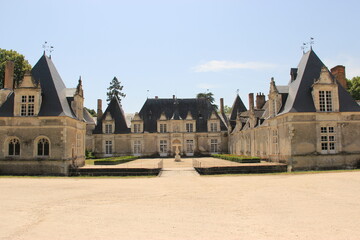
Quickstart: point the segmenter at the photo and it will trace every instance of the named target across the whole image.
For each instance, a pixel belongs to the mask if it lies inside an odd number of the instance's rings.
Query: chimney
[[[291,68],[290,73],[291,78],[291,82],[292,82],[296,79],[298,70],[298,68]]]
[[[102,107],[102,101],[103,100],[99,99],[97,101],[97,119],[100,120],[103,114]]]
[[[5,75],[4,84],[4,88],[9,89],[13,89],[14,85],[14,62],[10,61],[7,61],[5,65]]]
[[[225,115],[224,110],[224,99],[222,98],[220,98],[220,113],[223,115]]]
[[[155,99],[158,99],[158,96],[155,96]]]
[[[249,110],[252,111],[254,110],[254,94],[253,93],[249,93]]]
[[[345,66],[339,65],[336,66],[331,69],[332,76],[333,75],[340,85],[345,89],[347,89],[347,83],[345,71]]]
[[[256,109],[260,110],[264,105],[265,103],[265,95],[262,93],[258,93],[256,97]]]
[[[173,95],[173,99],[175,100],[175,95]]]

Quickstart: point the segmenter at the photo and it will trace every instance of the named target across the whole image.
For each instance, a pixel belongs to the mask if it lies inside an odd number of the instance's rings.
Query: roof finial
[[[54,50],[54,47],[53,46],[49,46],[47,41],[46,40],[42,46],[43,50],[44,48],[44,52],[43,54],[45,55],[47,51],[49,54],[49,58],[51,58],[51,54]]]
[[[239,95],[239,89],[236,90],[237,95]]]
[[[314,38],[312,37],[311,36],[309,42],[306,42],[302,44],[301,48],[303,52],[304,55],[305,53],[305,49],[306,51],[309,47],[310,45],[310,50],[312,50],[312,45],[314,45]]]

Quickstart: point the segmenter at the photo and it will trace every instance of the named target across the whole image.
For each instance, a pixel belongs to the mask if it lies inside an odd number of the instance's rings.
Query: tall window
[[[140,131],[140,124],[134,124],[134,133],[139,133]]]
[[[160,153],[167,153],[167,140],[160,140]]]
[[[211,139],[210,147],[210,151],[213,153],[218,152],[218,140],[216,139]]]
[[[218,127],[216,126],[219,124],[215,123],[210,123],[210,131],[213,132],[217,132],[218,131]]]
[[[328,112],[332,111],[332,92],[330,91],[319,91],[319,107],[321,112]]]
[[[106,142],[105,140],[105,154],[111,154],[113,153],[113,149],[112,142],[111,140],[107,140]]]
[[[110,134],[113,133],[112,124],[106,124],[105,127],[105,132],[106,134]]]
[[[336,143],[335,132],[335,128],[333,127],[321,127],[321,131],[320,129],[321,135],[321,140],[320,138],[321,145],[321,149],[322,153],[335,153],[336,149],[335,145]]]
[[[186,123],[186,132],[193,132],[193,123]]]
[[[186,140],[186,152],[190,153],[194,152],[194,141],[192,140]]]
[[[34,116],[34,106],[35,96],[31,95],[27,96],[22,96],[21,101],[21,116]]]
[[[160,124],[160,132],[163,133],[167,132],[167,124]]]
[[[141,152],[141,141],[139,140],[135,140],[134,143],[134,154],[140,154]]]
[[[20,155],[20,143],[18,139],[14,138],[9,141],[8,148],[8,155],[11,156],[16,156]]]
[[[37,151],[38,149],[37,154],[39,156],[49,156],[49,143],[48,139],[44,138],[42,138],[38,141],[37,146]]]

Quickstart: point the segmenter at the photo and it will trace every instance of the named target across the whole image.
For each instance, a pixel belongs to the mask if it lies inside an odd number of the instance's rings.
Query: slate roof
[[[102,124],[105,119],[107,114],[110,113],[111,116],[115,123],[115,127],[114,132],[116,134],[126,133],[130,133],[132,131],[131,130],[127,125],[124,112],[118,100],[115,96],[110,102],[108,106],[103,114],[101,118],[98,122],[93,132],[95,134],[101,134],[103,133]]]
[[[44,54],[35,65],[32,69],[31,72],[33,78],[37,83],[40,82],[41,89],[42,93],[42,102],[40,110],[37,116],[67,116],[72,118],[76,118],[69,104],[66,94],[66,88],[51,59]],[[5,117],[9,117],[13,116],[14,98],[14,93],[11,93],[8,98],[5,102],[0,108],[0,116]]]
[[[321,69],[324,65],[312,49],[304,54],[298,66],[297,76],[295,80],[291,81],[288,86],[289,86],[289,92],[284,106],[281,113],[294,112],[316,112],[311,92],[312,90],[312,85],[314,84],[314,80],[318,79],[320,75]],[[359,107],[356,103],[351,97],[349,93],[339,84],[338,85],[339,101],[340,111],[344,112],[349,111],[360,111]]]
[[[239,95],[237,95],[234,101],[231,111],[229,119],[230,124],[232,128],[233,130],[236,124],[236,121],[238,113],[246,112],[247,110]]]
[[[219,116],[212,105],[207,99],[203,98],[179,99],[147,99],[139,113],[139,117],[140,116],[144,123],[144,131],[151,132],[157,132],[157,121],[160,117],[163,112],[167,119],[186,119],[189,111],[195,121],[196,119],[196,132],[207,132],[207,122],[211,115],[213,111],[220,120],[220,127],[221,131],[226,131],[227,129],[224,123]]]

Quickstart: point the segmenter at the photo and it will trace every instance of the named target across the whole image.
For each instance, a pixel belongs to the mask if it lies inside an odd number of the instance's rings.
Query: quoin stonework
[[[93,118],[83,107],[84,95],[80,78],[77,88],[66,88],[51,59],[44,54],[30,72],[25,74],[24,80],[16,85],[13,80],[14,63],[8,62],[6,66],[4,86],[0,93],[0,174],[43,174],[68,175],[69,169],[84,166],[85,149],[92,152],[98,157],[106,157],[128,155],[166,157],[174,157],[176,147],[183,156],[200,156],[215,153],[227,153],[260,157],[269,161],[286,163],[289,170],[331,169],[336,168],[355,168],[360,162],[360,107],[347,91],[345,71],[345,66],[337,66],[328,70],[312,49],[303,55],[297,68],[290,68],[289,85],[277,85],[274,79],[270,79],[270,88],[267,96],[263,93],[249,94],[249,105],[247,110],[238,94],[235,98],[230,114],[224,114],[223,99],[220,99],[220,108],[218,112],[206,98],[181,99],[175,96],[166,99],[157,97],[147,99],[140,111],[130,116],[125,114],[121,105],[116,97],[111,100],[106,109],[102,111],[102,101],[98,100],[97,119]]]

